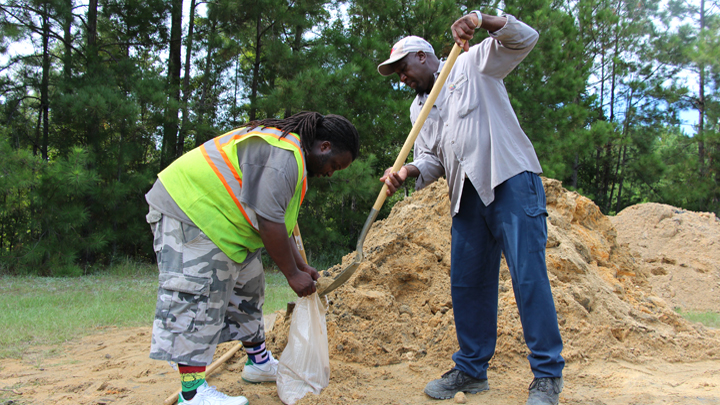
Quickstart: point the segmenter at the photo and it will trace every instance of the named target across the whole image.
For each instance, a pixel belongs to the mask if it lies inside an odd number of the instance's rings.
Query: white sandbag
[[[311,296],[299,298],[295,305],[292,315],[287,344],[280,357],[277,378],[277,388],[279,397],[284,403],[289,405],[294,404],[309,392],[319,395],[322,389],[328,386],[330,375],[328,343],[326,323],[326,308],[318,294],[314,292]]]

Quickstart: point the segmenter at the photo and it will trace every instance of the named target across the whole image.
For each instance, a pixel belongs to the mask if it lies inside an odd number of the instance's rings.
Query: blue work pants
[[[484,205],[474,187],[467,178],[464,183],[459,212],[452,218],[451,291],[456,329],[460,350],[452,356],[457,368],[476,378],[486,379],[488,364],[495,351],[497,334],[498,289],[501,252],[505,255],[512,280],[513,289],[522,325],[525,341],[530,351],[528,359],[535,378],[562,376],[564,361],[560,354],[563,347],[545,261],[545,250],[547,238],[546,199],[540,176],[530,172],[523,172],[507,180],[495,188],[495,199],[489,206]]]

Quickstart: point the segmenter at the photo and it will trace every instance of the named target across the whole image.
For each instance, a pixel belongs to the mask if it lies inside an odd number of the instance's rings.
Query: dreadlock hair
[[[325,115],[315,112],[301,112],[284,119],[268,119],[251,121],[246,127],[251,130],[259,126],[276,128],[282,131],[282,138],[291,132],[299,135],[304,149],[309,152],[316,141],[329,141],[333,146],[333,154],[347,151],[351,153],[353,162],[357,157],[359,153],[359,133],[352,123],[343,116],[331,114]]]

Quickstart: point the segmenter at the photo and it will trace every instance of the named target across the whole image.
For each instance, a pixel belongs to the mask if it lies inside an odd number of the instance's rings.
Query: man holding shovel
[[[158,297],[152,337],[150,358],[175,362],[179,367],[182,390],[178,403],[212,405],[243,405],[249,403],[245,397],[231,397],[217,391],[205,383],[205,370],[212,360],[218,343],[234,340],[241,341],[249,358],[241,377],[248,382],[276,381],[277,362],[266,348],[262,308],[264,301],[264,273],[260,260],[260,248],[264,247],[286,277],[291,288],[301,297],[314,293],[318,272],[304,262],[291,235],[307,188],[307,177],[331,176],[335,171],[347,168],[358,155],[359,137],[356,128],[343,116],[304,112],[282,120],[272,119],[251,122],[247,126],[215,138],[179,158],[158,175],[159,179],[145,197],[150,207],[147,217],[154,235],[154,246],[160,271]]]
[[[474,11],[452,24],[453,39],[466,51],[456,61],[414,145],[414,161],[395,172],[388,168],[381,180],[388,185],[388,196],[395,192],[408,177],[417,177],[416,188],[420,189],[442,176],[446,176],[449,187],[452,214],[451,289],[456,330],[460,349],[452,356],[456,366],[439,379],[429,382],[424,390],[427,395],[439,399],[451,398],[459,391],[475,393],[488,389],[487,368],[495,350],[497,331],[498,285],[501,252],[506,256],[526,343],[531,352],[528,358],[534,377],[529,389],[528,405],[557,404],[563,384],[562,373],[564,361],[561,356],[562,342],[545,262],[545,247],[547,239],[545,194],[539,175],[542,171],[532,144],[521,128],[508,98],[503,80],[531,51],[538,39],[538,33],[512,16],[497,17]],[[402,82],[418,93],[410,108],[411,120],[415,122],[442,66],[430,44],[422,38],[411,36],[402,39],[393,46],[389,59],[378,66],[379,73],[386,76],[396,73]],[[470,48],[467,43],[479,28],[487,30],[491,37]]]

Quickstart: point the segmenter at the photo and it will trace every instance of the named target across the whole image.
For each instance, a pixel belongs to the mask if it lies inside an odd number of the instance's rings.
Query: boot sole
[[[451,392],[453,391],[436,392],[438,391],[432,392],[427,392],[430,390],[425,389],[424,393],[432,398],[437,399],[449,399],[453,398],[458,392],[462,392],[472,394],[481,393],[479,392],[487,391],[490,387],[474,387]]]

